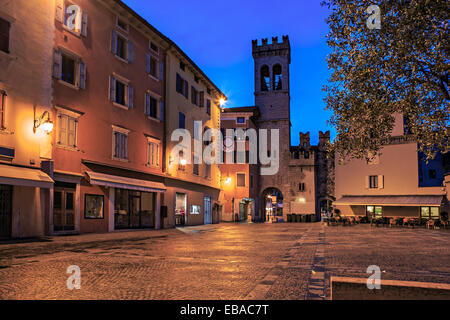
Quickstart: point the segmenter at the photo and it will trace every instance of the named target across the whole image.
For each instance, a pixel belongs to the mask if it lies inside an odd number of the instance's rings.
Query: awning
[[[440,206],[443,199],[443,195],[391,195],[387,196],[344,196],[332,204],[339,205],[371,205],[394,206]]]
[[[85,171],[88,176],[90,184],[97,185],[118,188],[148,192],[165,192],[167,187],[162,183],[156,182],[130,178],[119,176],[111,175],[89,171]]]
[[[51,188],[54,182],[47,174],[38,169],[33,169],[29,168],[19,167],[8,165],[0,165],[0,184],[34,187],[45,188]]]

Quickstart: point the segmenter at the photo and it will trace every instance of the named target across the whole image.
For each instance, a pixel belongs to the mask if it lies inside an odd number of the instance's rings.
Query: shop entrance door
[[[7,238],[11,237],[12,221],[12,186],[6,185],[0,185],[0,238]]]
[[[129,227],[132,228],[140,228],[141,226],[141,218],[140,214],[141,210],[141,196],[135,195],[134,195],[130,192],[129,202],[130,208],[129,207],[130,220]]]
[[[75,189],[67,188],[55,188],[54,195],[54,206],[53,221],[54,231],[71,231],[75,230]]]
[[[212,224],[211,203],[211,198],[209,197],[204,197],[204,224]]]

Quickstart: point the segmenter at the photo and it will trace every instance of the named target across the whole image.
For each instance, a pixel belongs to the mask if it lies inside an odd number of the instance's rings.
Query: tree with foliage
[[[327,43],[332,50],[326,61],[332,72],[328,85],[324,85],[326,108],[333,111],[330,123],[335,126],[338,134],[331,149],[345,157],[356,158],[367,158],[378,153],[384,144],[388,143],[394,124],[394,114],[403,115],[411,137],[417,141],[420,149],[429,159],[434,157],[436,151],[449,152],[449,107],[450,97],[448,84],[449,80],[449,22],[450,2],[446,0],[388,0],[371,3],[366,0],[328,0],[321,3],[331,11],[327,21],[330,30],[327,36]],[[370,28],[375,21],[372,9],[367,10],[371,4],[378,5],[381,20],[379,28]]]

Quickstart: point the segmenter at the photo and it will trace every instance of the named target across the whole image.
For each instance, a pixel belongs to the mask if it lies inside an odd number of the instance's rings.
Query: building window
[[[119,159],[122,160],[127,160],[128,158],[128,133],[121,130],[119,131],[114,130],[113,133],[113,158]]]
[[[179,112],[179,123],[178,127],[181,129],[185,129],[185,114],[181,112]]]
[[[57,79],[59,79],[65,83],[80,89],[85,89],[86,85],[86,77],[87,73],[86,66],[80,58],[73,55],[67,53],[62,50],[55,50],[54,55],[53,76]]]
[[[126,81],[118,78],[114,76],[110,76],[110,100],[119,105],[129,108],[133,108],[134,94],[134,88]]]
[[[369,176],[369,188],[373,189],[378,188],[378,176]]]
[[[0,130],[2,130],[6,128],[6,99],[7,95],[5,91],[1,90],[0,91]]]
[[[245,124],[245,117],[237,117],[236,123],[241,124]]]
[[[209,164],[205,164],[205,177],[208,179],[212,178],[211,177],[211,165]]]
[[[117,57],[129,63],[133,63],[134,57],[134,46],[132,42],[130,41],[124,36],[117,32],[118,31],[113,30],[112,32],[111,39],[111,52]]]
[[[61,80],[73,85],[75,85],[75,72],[76,74],[75,65],[75,60],[67,55],[63,54],[62,57],[62,67]]]
[[[9,54],[10,52],[9,46],[10,40],[10,30],[11,26],[10,22],[0,18],[0,50],[4,52]]]
[[[189,85],[187,81],[182,78],[179,74],[177,74],[176,85],[176,91],[181,94],[182,94],[187,100],[189,95],[188,91]]]
[[[160,165],[160,142],[156,140],[148,138],[148,143],[147,161],[147,165],[155,167],[159,167]]]
[[[209,115],[211,115],[211,101],[210,99],[206,99],[206,113]]]
[[[118,17],[117,20],[117,27],[126,32],[128,32],[129,28],[128,24],[123,20]]]
[[[194,156],[193,159],[194,160],[193,165],[193,174],[195,175],[199,175],[199,162],[198,164],[199,160],[198,157]]]
[[[158,54],[159,52],[159,48],[156,44],[151,41],[150,42],[150,49],[156,53]]]
[[[148,93],[146,93],[146,99],[145,112],[147,116],[157,119],[158,117],[158,100],[152,96]]]
[[[199,205],[191,205],[190,210],[190,214],[194,214],[197,215],[201,214],[201,206]]]
[[[185,71],[185,64],[181,61],[180,60],[180,65],[179,66],[182,71]]]
[[[375,219],[382,218],[383,214],[382,213],[382,207],[380,206],[366,206],[366,214],[369,219]]]
[[[299,192],[304,192],[305,190],[305,183],[299,183]]]
[[[58,118],[58,136],[57,134],[58,139],[57,144],[59,146],[71,148],[77,148],[77,136],[78,122],[77,118],[64,114],[59,113]]]
[[[246,176],[245,173],[237,173],[236,177],[237,187],[244,187],[246,186],[245,181]]]
[[[146,72],[153,77],[159,79],[160,75],[160,71],[162,74],[162,66],[159,60],[155,57],[148,53],[146,55]]]
[[[309,159],[310,155],[309,151],[305,151],[304,153],[304,157],[305,159]]]
[[[421,217],[421,218],[426,219],[440,219],[439,207],[420,207]]]
[[[191,103],[197,106],[200,106],[200,101],[199,92],[195,87],[191,86]]]

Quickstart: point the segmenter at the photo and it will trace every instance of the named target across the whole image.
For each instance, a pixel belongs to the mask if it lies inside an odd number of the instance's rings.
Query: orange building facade
[[[167,43],[159,33],[119,1],[74,0],[70,1],[57,1],[55,8],[55,37],[53,57],[53,117],[55,124],[53,139],[53,175],[54,181],[53,214],[48,217],[47,226],[49,234],[97,232],[105,232],[126,228],[160,228],[160,209],[165,190],[162,167],[164,127],[164,62]]]
[[[245,131],[249,129],[257,130],[255,122],[259,115],[259,111],[257,107],[240,107],[238,108],[224,108],[222,111],[221,122],[221,126],[224,142],[224,164],[221,165],[221,172],[223,184],[223,204],[222,221],[254,221],[259,220],[259,203],[258,199],[259,167],[257,163],[250,164],[250,140],[245,138],[245,153],[240,156],[238,154],[239,150],[237,145],[240,136],[232,135],[228,135],[227,130],[231,129],[230,133],[235,133],[237,128]]]

